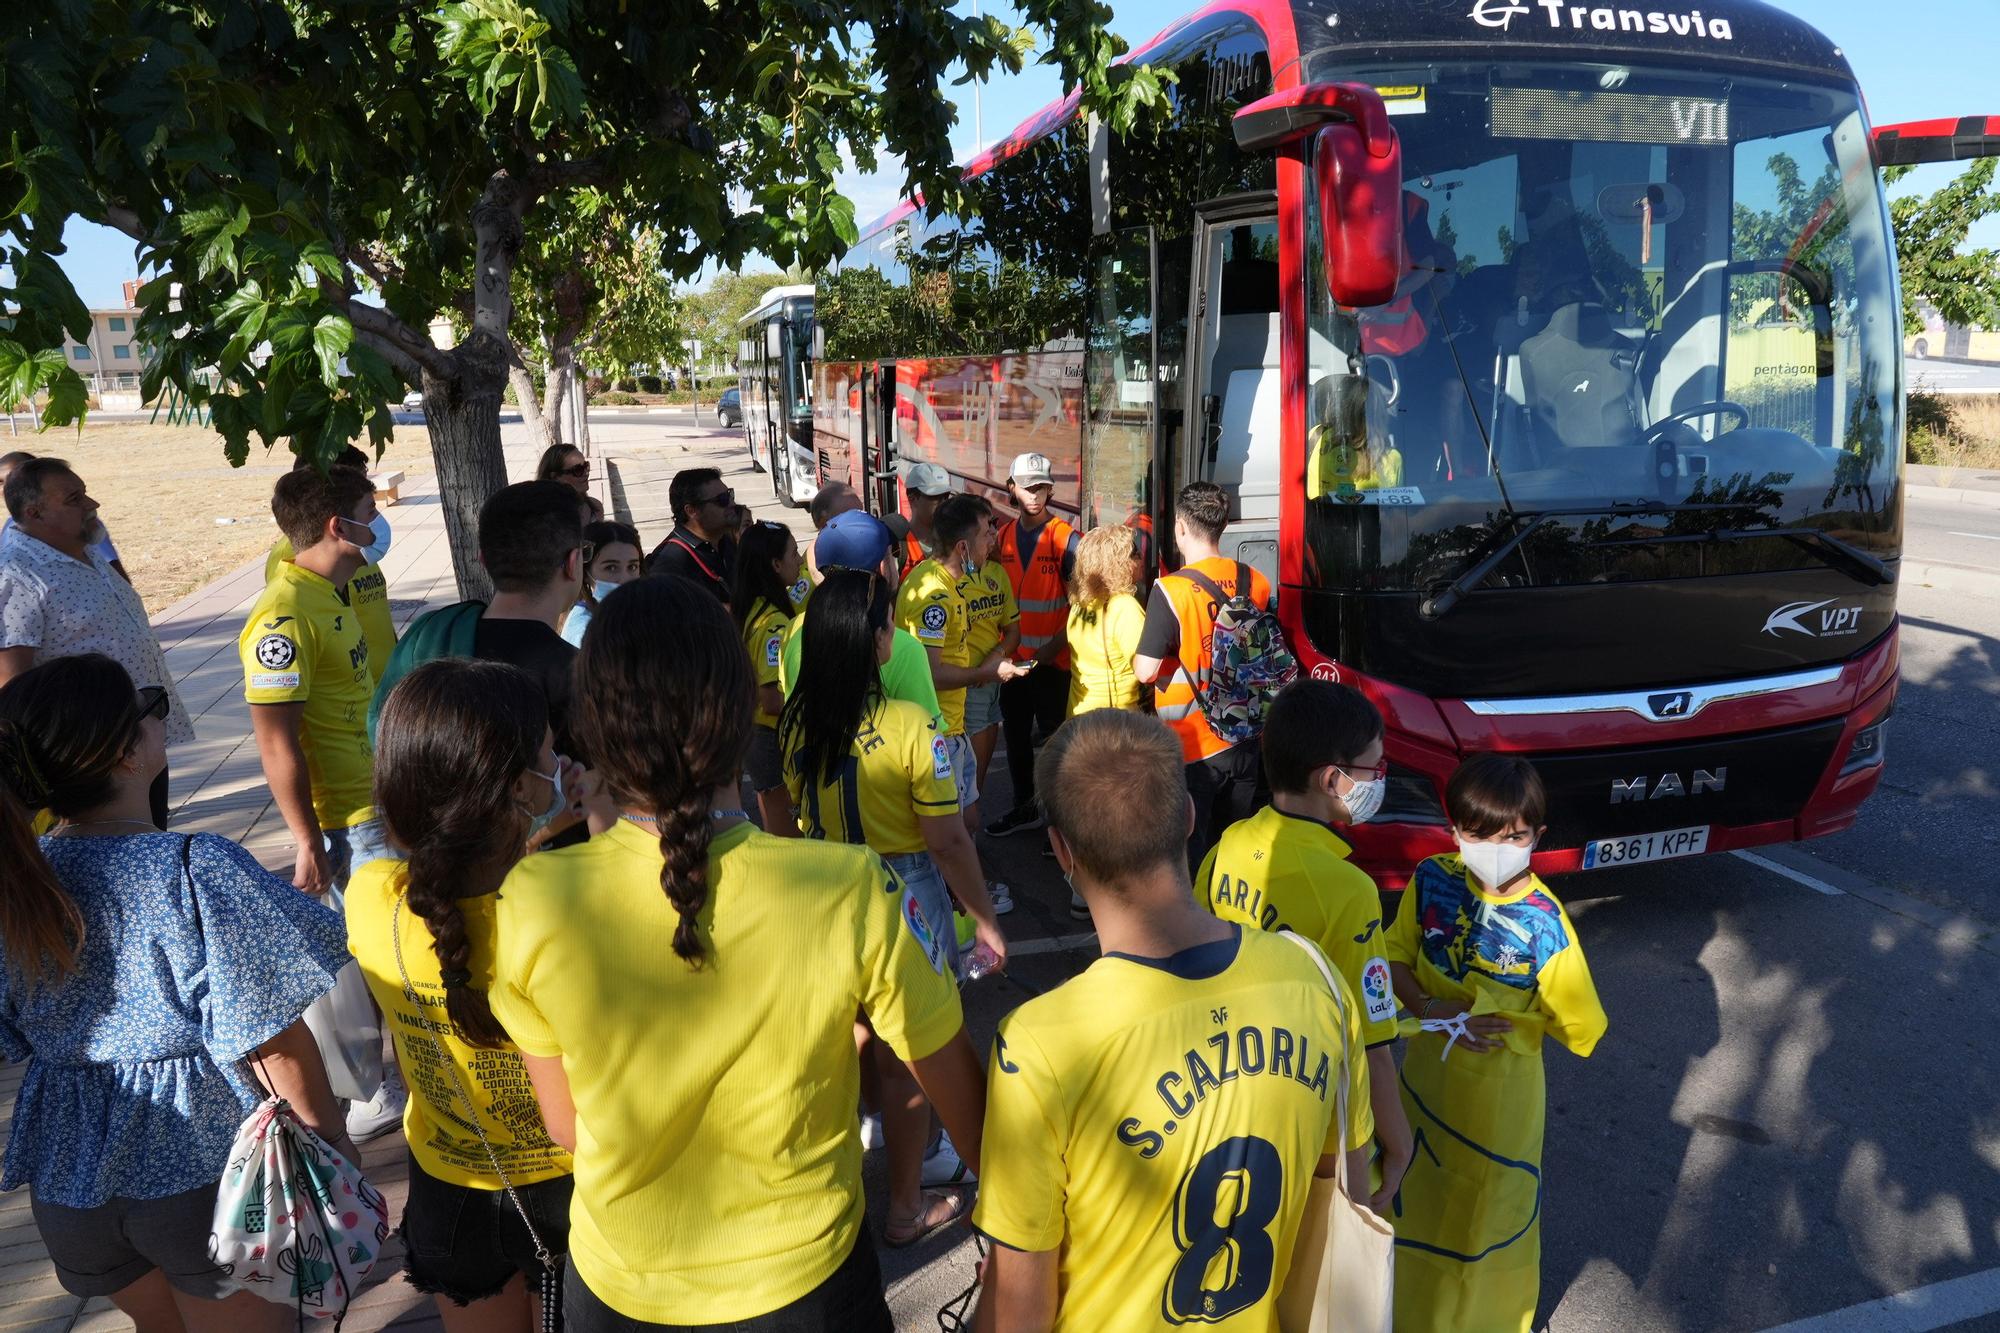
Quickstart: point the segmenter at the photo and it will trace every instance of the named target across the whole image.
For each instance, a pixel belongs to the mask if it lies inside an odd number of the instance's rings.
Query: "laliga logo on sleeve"
[[[1362,972],[1362,994],[1369,1022],[1384,1022],[1394,1019],[1396,1009],[1389,967],[1382,957],[1369,958]]]

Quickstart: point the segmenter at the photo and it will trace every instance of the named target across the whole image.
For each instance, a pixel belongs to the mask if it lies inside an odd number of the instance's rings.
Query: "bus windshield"
[[[1485,586],[1530,587],[1761,571],[1896,557],[1901,397],[1900,323],[1885,216],[1858,100],[1852,91],[1676,68],[1531,62],[1316,70],[1317,79],[1362,79],[1380,87],[1402,141],[1408,271],[1391,304],[1363,310],[1337,308],[1326,294],[1317,200],[1307,222],[1310,390],[1306,468],[1308,584],[1357,591],[1434,591],[1532,524],[1534,531],[1496,567]],[[1761,536],[1772,529],[1816,529],[1830,541]]]

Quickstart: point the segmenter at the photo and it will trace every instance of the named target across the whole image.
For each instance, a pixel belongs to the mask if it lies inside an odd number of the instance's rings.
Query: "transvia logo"
[[[1858,606],[1833,607],[1833,598],[1815,602],[1802,601],[1785,604],[1768,615],[1762,630],[1764,634],[1778,636],[1784,631],[1812,637],[1828,638],[1849,636],[1859,633],[1862,608]]]
[[[1573,3],[1569,0],[1535,0],[1532,6],[1523,0],[1476,0],[1468,16],[1479,25],[1508,32],[1514,19],[1539,8],[1547,19],[1548,28],[1686,36],[1692,35],[1716,41],[1733,41],[1733,24],[1726,18],[1705,18],[1700,9],[1685,13],[1642,10],[1636,8]]]

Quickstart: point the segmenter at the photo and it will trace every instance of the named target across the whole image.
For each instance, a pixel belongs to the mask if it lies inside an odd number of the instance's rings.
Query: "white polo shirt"
[[[195,739],[194,729],[178,694],[138,593],[94,548],[78,561],[15,527],[0,543],[0,648],[34,647],[36,665],[56,658],[96,652],[123,664],[136,687],[163,686],[170,700],[165,736],[170,745]]]

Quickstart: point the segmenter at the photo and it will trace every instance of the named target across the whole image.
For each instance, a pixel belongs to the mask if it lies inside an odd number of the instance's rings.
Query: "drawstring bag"
[[[300,1319],[341,1318],[380,1255],[389,1233],[387,1200],[366,1181],[359,1169],[306,1126],[283,1098],[268,1096],[239,1128],[218,1188],[209,1246],[210,1258],[235,1285],[298,1311]]]
[[[1337,1080],[1338,1170],[1332,1179],[1313,1177],[1286,1279],[1278,1300],[1278,1323],[1281,1333],[1389,1333],[1393,1326],[1395,1233],[1390,1224],[1364,1204],[1354,1202],[1348,1193],[1347,1145],[1349,1064],[1355,1056],[1348,1045],[1348,1000],[1319,951],[1299,935],[1282,932],[1312,958],[1332,992],[1340,1018],[1342,1051]]]

